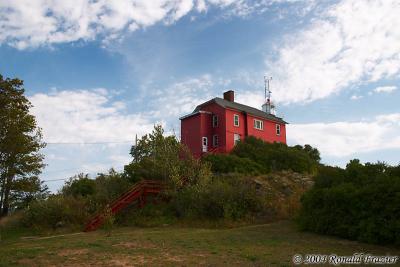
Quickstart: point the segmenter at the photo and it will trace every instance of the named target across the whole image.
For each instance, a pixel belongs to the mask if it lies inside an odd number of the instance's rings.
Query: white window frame
[[[213,115],[212,118],[212,124],[213,128],[214,128],[218,127],[219,123],[219,119],[217,115]]]
[[[240,137],[240,134],[234,133],[234,145],[237,145],[238,141],[239,143],[241,139]]]
[[[280,124],[276,124],[276,135],[279,136],[280,136],[281,132],[281,125]]]
[[[219,137],[216,133],[214,136],[213,134],[213,147],[218,147],[219,145]]]
[[[233,118],[234,124],[235,127],[239,127],[240,125],[239,119],[240,119],[239,115],[238,114],[234,114]],[[236,120],[237,121],[237,125],[236,122]],[[237,120],[236,119],[237,117]]]
[[[206,137],[202,137],[202,152],[207,152],[208,150],[208,138]]]
[[[262,120],[254,119],[253,125],[255,129],[262,130],[263,130],[263,122]],[[257,124],[259,121],[260,127],[257,127]]]

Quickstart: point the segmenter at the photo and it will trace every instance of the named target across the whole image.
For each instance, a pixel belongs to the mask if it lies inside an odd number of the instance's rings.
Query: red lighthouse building
[[[263,106],[263,111],[258,109],[238,103],[234,101],[234,91],[226,91],[221,99],[217,97],[197,106],[193,112],[180,118],[181,122],[181,142],[189,147],[194,156],[199,157],[205,153],[213,152],[218,153],[226,153],[232,150],[236,143],[247,136],[252,136],[263,139],[264,141],[286,143],[286,122],[273,114],[273,107],[270,102],[269,98]]]

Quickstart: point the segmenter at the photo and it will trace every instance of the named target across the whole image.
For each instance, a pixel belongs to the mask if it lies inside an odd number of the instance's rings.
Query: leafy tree
[[[34,200],[44,199],[49,196],[49,191],[47,185],[43,184],[43,183],[39,178],[35,176],[26,177],[16,180],[13,184],[10,197],[10,202],[14,208],[19,210],[28,207],[30,203]]]
[[[132,155],[133,159],[132,164],[125,166],[125,173],[134,181],[140,180],[141,178],[166,180],[169,174],[169,170],[172,169],[172,165],[176,163],[179,155],[180,145],[177,139],[173,136],[164,136],[164,131],[161,125],[155,125],[152,133],[144,135],[141,139],[139,139],[136,145],[132,146],[130,154]]]
[[[131,154],[133,157],[133,161],[124,167],[125,175],[133,182],[143,179],[156,179],[171,183],[175,186],[180,187],[184,184],[191,183],[196,183],[200,178],[210,175],[209,164],[203,164],[198,160],[193,158],[189,150],[179,142],[175,136],[164,136],[164,131],[161,125],[155,125],[152,133],[143,136],[131,150]]]
[[[71,178],[70,179],[70,180],[66,182],[62,189],[62,193],[66,195],[71,195],[76,197],[79,196],[85,197],[86,196],[93,195],[95,192],[95,180],[89,178],[89,176],[90,175],[81,173]]]
[[[94,181],[95,181],[95,188],[94,201],[99,204],[109,203],[109,202],[118,197],[129,188],[133,185],[127,178],[127,177],[111,168],[107,173],[99,173]]]
[[[317,162],[319,162],[321,160],[320,155],[320,151],[319,153],[318,149],[312,147],[311,145],[307,144],[303,147],[300,145],[296,145],[295,148],[302,150],[308,154],[311,159]]]
[[[1,216],[7,215],[10,209],[12,203],[11,194],[24,191],[27,187],[21,187],[21,180],[27,182],[32,181],[37,184],[37,178],[44,166],[43,160],[44,156],[38,151],[46,145],[42,141],[42,136],[41,131],[38,127],[34,116],[28,113],[32,105],[24,95],[23,80],[4,78],[0,74],[0,202]]]

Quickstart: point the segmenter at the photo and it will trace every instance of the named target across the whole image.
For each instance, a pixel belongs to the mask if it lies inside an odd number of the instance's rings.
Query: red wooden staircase
[[[156,195],[160,193],[164,189],[164,185],[158,181],[148,180],[144,180],[137,183],[110,204],[108,205],[113,215],[117,213],[130,204],[138,200],[139,207],[143,207],[146,203],[146,196],[151,194]],[[85,227],[84,231],[86,232],[95,230],[101,226],[103,222],[105,213],[101,212],[96,215],[92,217]]]

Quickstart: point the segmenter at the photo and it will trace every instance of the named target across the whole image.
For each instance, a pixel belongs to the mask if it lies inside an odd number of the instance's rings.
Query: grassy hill
[[[170,226],[151,228],[130,228],[124,227],[116,229],[110,238],[102,231],[72,234],[63,236],[20,238],[8,239],[0,243],[0,266],[156,266],[288,266],[292,266],[292,258],[294,254],[324,254],[351,255],[358,252],[369,253],[376,255],[400,255],[400,250],[392,247],[384,247],[360,243],[332,237],[322,236],[310,233],[298,232],[293,223],[285,221],[275,223],[226,229],[211,229]]]

